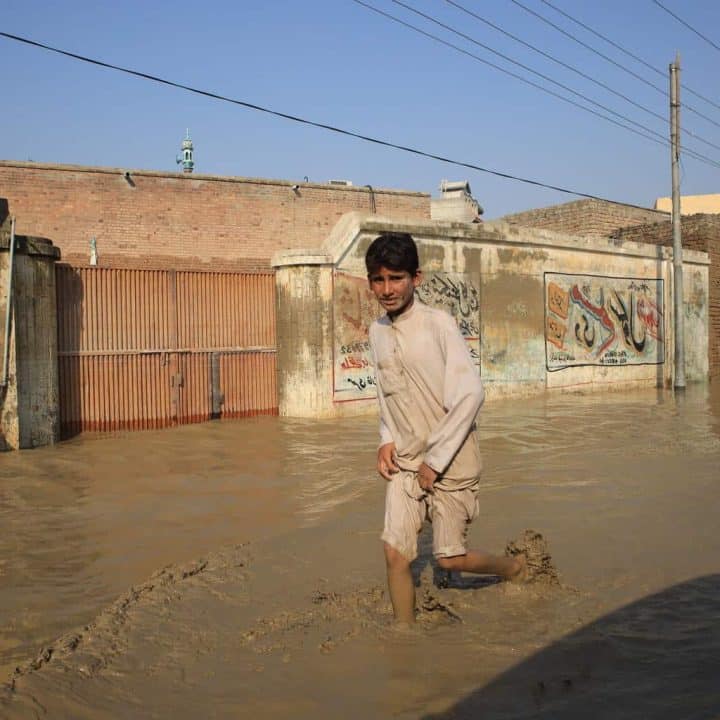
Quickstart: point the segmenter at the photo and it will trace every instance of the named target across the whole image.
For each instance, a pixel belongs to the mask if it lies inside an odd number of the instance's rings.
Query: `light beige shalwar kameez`
[[[475,418],[484,398],[483,386],[466,344],[452,317],[443,311],[428,307],[416,299],[409,309],[394,318],[384,316],[372,324],[369,335],[377,374],[381,445],[392,442],[396,444],[396,462],[401,469],[387,485],[385,521],[382,539],[412,561],[417,555],[417,535],[426,516],[433,522],[433,553],[439,557],[449,557],[466,553],[465,536],[468,524],[478,515],[477,492],[481,461],[475,428]],[[423,462],[439,473],[433,495],[423,491],[417,481],[417,471]]]

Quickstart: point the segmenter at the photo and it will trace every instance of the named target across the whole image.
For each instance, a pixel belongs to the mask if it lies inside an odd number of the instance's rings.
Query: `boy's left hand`
[[[433,486],[439,474],[429,466],[423,463],[418,470],[418,482],[422,490],[432,494],[434,491]]]

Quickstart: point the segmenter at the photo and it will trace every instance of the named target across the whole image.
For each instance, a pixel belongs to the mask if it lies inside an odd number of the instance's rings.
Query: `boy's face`
[[[412,305],[414,298],[414,291],[421,281],[421,273],[419,269],[414,276],[406,271],[392,270],[382,266],[378,270],[368,275],[369,286],[381,305],[390,316],[396,316],[402,314]]]

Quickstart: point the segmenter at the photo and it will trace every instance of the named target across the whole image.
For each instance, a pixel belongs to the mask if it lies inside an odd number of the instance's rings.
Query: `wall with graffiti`
[[[337,402],[375,398],[375,374],[368,339],[369,325],[383,312],[367,285],[367,279],[336,271],[334,278],[334,361],[333,400]],[[467,343],[469,352],[480,370],[480,326],[479,279],[474,273],[433,272],[424,274],[424,280],[416,292],[418,299],[425,304],[443,309],[454,317]]]
[[[544,273],[545,299],[545,330],[547,371],[553,372],[576,366],[658,365],[664,362],[664,334],[663,279],[627,278],[549,273]]]
[[[673,379],[672,250],[668,248],[611,238],[582,238],[498,223],[453,223],[393,220],[372,214],[344,215],[320,248],[301,251],[289,250],[275,257],[278,310],[278,365],[279,413],[296,417],[343,417],[377,412],[375,374],[368,339],[369,326],[383,312],[367,285],[365,262],[366,249],[380,232],[408,232],[417,240],[424,280],[416,292],[419,301],[452,313],[483,379],[488,399],[529,396],[549,390],[563,392],[669,386]],[[707,378],[709,283],[710,260],[705,252],[683,251],[686,355],[686,378],[690,381]]]
[[[336,272],[334,276],[334,316],[333,320],[334,334],[334,400],[339,401],[375,397],[375,374],[368,339],[369,326],[380,313],[381,309],[369,288],[367,278]]]

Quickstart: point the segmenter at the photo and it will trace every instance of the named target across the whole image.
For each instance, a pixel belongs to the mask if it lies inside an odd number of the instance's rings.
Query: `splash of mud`
[[[428,588],[425,588],[418,608],[417,621],[421,623],[456,622],[464,622],[460,614],[446,601],[440,598]]]
[[[548,549],[547,541],[541,533],[531,529],[526,529],[520,537],[507,543],[505,550],[507,556],[525,555],[527,562],[527,574],[524,582],[541,584],[549,586],[560,586],[559,575]]]

